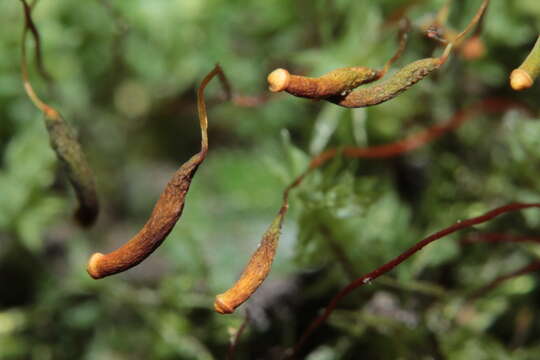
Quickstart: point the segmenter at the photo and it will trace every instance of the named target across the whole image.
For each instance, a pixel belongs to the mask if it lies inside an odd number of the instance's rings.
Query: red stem
[[[466,236],[459,241],[463,244],[480,243],[497,243],[510,242],[514,243],[527,242],[540,242],[540,238],[524,235],[516,235],[501,233],[476,233]]]
[[[414,245],[400,255],[373,271],[355,280],[345,287],[335,296],[332,299],[327,306],[323,314],[313,321],[304,333],[294,348],[294,353],[296,354],[315,330],[327,319],[336,307],[340,300],[356,289],[390,271],[413,255],[427,245],[437,240],[455,232],[472,226],[486,222],[494,218],[506,213],[534,207],[540,208],[540,203],[533,203],[529,204],[519,203],[513,203],[495,209],[488,212],[483,215],[462,221],[433,234],[427,237]]]
[[[502,283],[513,278],[529,273],[540,270],[540,260],[536,260],[525,266],[519,269],[507,274],[502,275],[493,280],[488,284],[475,291],[469,296],[469,300],[474,300],[500,285]]]
[[[227,355],[227,360],[234,360],[237,346],[242,335],[251,319],[250,316],[248,309],[246,309],[245,314],[245,318],[240,327],[237,331],[229,347],[229,349]]]
[[[502,98],[488,98],[480,101],[461,110],[456,113],[445,123],[435,125],[427,129],[411,135],[401,140],[387,144],[367,147],[363,148],[353,147],[346,147],[340,150],[343,156],[354,158],[385,158],[394,157],[406,152],[416,149],[434,140],[448,132],[459,127],[473,115],[478,112],[495,113],[499,113],[512,108],[526,108],[522,104]],[[320,166],[337,155],[340,151],[339,149],[330,149],[318,155],[311,161],[310,168],[315,168]]]

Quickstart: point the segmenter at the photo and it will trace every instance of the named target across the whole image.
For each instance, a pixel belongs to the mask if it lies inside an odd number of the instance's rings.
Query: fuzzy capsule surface
[[[159,247],[173,228],[183,212],[185,197],[188,191],[193,177],[197,169],[204,159],[204,153],[198,153],[180,167],[166,186],[155,206],[149,219],[140,231],[136,235],[120,248],[107,254],[97,253],[93,254],[88,263],[87,271],[92,278],[97,279],[124,271],[140,263]]]
[[[108,254],[96,253],[90,257],[87,267],[87,271],[92,278],[97,279],[124,271],[140,263],[158,248],[173,228],[183,212],[185,199],[196,171],[205,159],[208,151],[208,136],[207,132],[208,122],[204,94],[204,90],[213,77],[223,70],[217,64],[214,69],[206,75],[197,91],[197,101],[201,134],[201,150],[181,166],[175,173],[161,194],[148,220],[140,231],[124,245]]]
[[[286,69],[277,69],[268,75],[269,91],[276,92],[286,91],[294,96],[313,99],[324,99],[333,96],[341,96],[345,95],[360,85],[377,80],[380,76],[380,72],[366,67],[347,67],[334,70],[326,74],[319,77],[308,77],[290,74]]]
[[[52,108],[48,108],[45,112],[45,123],[49,136],[51,145],[61,163],[64,170],[67,174],[68,178],[74,189],[79,202],[79,206],[75,214],[76,219],[82,226],[88,226],[94,223],[97,217],[99,210],[99,203],[93,173],[88,163],[80,145],[74,133],[69,124],[65,122],[61,115]]]
[[[229,314],[234,312],[236,308],[246,301],[253,294],[266,278],[269,274],[279,241],[280,232],[284,216],[287,209],[286,204],[280,211],[278,215],[265,233],[259,246],[252,256],[237,282],[229,289],[225,292],[216,296],[214,306],[216,312],[223,314]]]
[[[336,103],[338,105],[349,108],[354,108],[365,107],[379,104],[390,100],[405,91],[437,69],[442,65],[441,59],[437,58],[428,58],[419,60],[407,65],[401,69],[389,79],[373,85],[355,90],[348,94],[348,95],[330,98],[329,101]]]

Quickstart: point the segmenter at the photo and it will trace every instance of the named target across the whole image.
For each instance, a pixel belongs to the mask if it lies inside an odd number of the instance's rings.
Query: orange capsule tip
[[[99,253],[94,253],[90,258],[87,267],[87,271],[90,276],[95,279],[99,279],[103,277],[100,271],[99,272],[99,267],[100,259],[104,257],[104,254],[97,252]]]
[[[235,309],[224,302],[222,298],[222,295],[217,295],[215,299],[214,306],[215,311],[221,314],[229,314],[233,313]]]
[[[530,75],[524,70],[519,68],[514,70],[513,70],[510,76],[510,84],[513,90],[520,91],[530,88],[533,84],[534,82]]]
[[[290,74],[286,69],[278,68],[270,73],[267,78],[269,86],[269,90],[273,92],[279,92],[284,91],[288,87],[290,80]]]

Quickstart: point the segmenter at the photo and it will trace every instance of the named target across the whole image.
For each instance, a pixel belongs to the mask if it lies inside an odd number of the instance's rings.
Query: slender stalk
[[[347,95],[354,89],[361,85],[376,81],[384,76],[392,64],[400,58],[405,49],[407,41],[407,35],[410,25],[408,19],[404,19],[401,24],[398,34],[398,40],[399,44],[395,53],[386,63],[382,70],[378,71],[367,67],[357,66],[337,69],[319,77],[308,77],[290,74],[287,70],[280,68],[275,70],[269,74],[267,78],[270,91],[275,92],[280,92],[285,91],[295,96],[313,99],[327,99],[333,97],[342,97]]]
[[[232,340],[228,350],[227,356],[227,360],[233,360],[235,359],[236,351],[239,341],[241,337],[248,325],[251,320],[250,314],[248,309],[246,309],[245,313],[245,317],[240,327],[236,332],[234,337]]]
[[[204,93],[209,82],[222,70],[217,65],[203,80],[197,91],[197,97],[199,120],[201,135],[201,150],[178,169],[161,194],[148,220],[141,230],[130,240],[121,247],[109,254],[95,253],[90,257],[87,267],[87,271],[92,278],[98,279],[127,270],[143,261],[162,244],[181,216],[184,208],[185,198],[188,192],[193,178],[199,167],[206,158],[208,150],[208,123]]]
[[[21,46],[21,69],[23,84],[28,97],[33,103],[44,115],[51,146],[54,151],[75,191],[79,204],[78,208],[75,213],[75,217],[81,226],[91,226],[95,221],[99,211],[99,205],[93,173],[72,128],[68,124],[57,110],[43,101],[34,90],[29,79],[27,64],[26,42],[29,29],[33,33],[36,44],[36,52],[40,57],[39,34],[31,16],[31,8],[25,0],[21,0],[25,17],[25,24],[22,35]]]
[[[477,24],[483,16],[489,4],[489,0],[484,0],[472,19],[464,30],[456,36],[456,38],[448,44],[440,57],[436,58],[427,58],[416,61],[405,66],[390,78],[384,81],[365,87],[359,88],[347,94],[330,97],[327,100],[343,107],[350,108],[356,108],[372,106],[391,100],[422,80],[433,72],[441,67],[448,59],[454,47],[460,43],[461,39],[469,33]]]
[[[321,224],[319,227],[321,233],[324,237],[328,246],[341,266],[344,272],[350,280],[354,280],[357,276],[357,272],[355,269],[354,265],[349,258],[343,248],[339,243],[334,237],[330,229],[327,225]]]
[[[31,33],[34,40],[35,47],[34,47],[36,66],[38,72],[42,77],[46,81],[50,84],[52,81],[52,77],[45,68],[42,53],[42,49],[41,38],[40,33],[32,18],[31,14],[37,3],[36,1],[29,5],[25,1],[21,0],[23,4],[26,26]]]
[[[218,73],[218,77],[224,91],[225,95],[225,100],[233,103],[234,105],[242,107],[256,107],[265,104],[269,99],[268,95],[252,96],[247,96],[238,94],[234,91],[228,78],[225,74],[223,70]]]
[[[540,260],[536,260],[525,266],[519,269],[514,271],[507,274],[502,275],[498,277],[486,285],[475,291],[469,295],[468,300],[471,301],[476,299],[482,296],[500,285],[508,280],[512,279],[516,277],[540,270]]]
[[[535,242],[540,242],[540,238],[536,237],[521,235],[516,235],[501,233],[473,233],[461,239],[460,241],[462,244],[483,243],[506,243],[510,242],[512,243]]]
[[[478,111],[499,112],[514,107],[522,107],[521,105],[498,98],[488,98],[457,113],[446,123],[442,125],[436,125],[428,129],[410,136],[402,140],[389,144],[379,146],[362,148],[351,147],[343,149],[330,149],[313,158],[308,168],[290,183],[283,192],[283,199],[281,207],[274,221],[265,234],[259,247],[252,256],[238,281],[227,291],[216,296],[214,307],[217,312],[224,314],[230,314],[254,293],[268,275],[277,249],[281,226],[287,211],[290,192],[301,184],[306,177],[314,170],[333,158],[343,153],[344,156],[354,158],[383,158],[397,156],[427,144],[449,131],[457,128]]]
[[[507,213],[532,208],[540,208],[540,203],[533,203],[529,204],[521,203],[512,203],[492,210],[480,216],[464,220],[456,223],[423,239],[393,259],[376,269],[358,278],[345,287],[335,296],[331,300],[326,307],[324,313],[313,321],[303,334],[294,348],[295,355],[299,351],[315,330],[321,326],[331,314],[337,306],[340,301],[354,290],[376,279],[380,276],[390,271],[429,244],[446,236],[463,229],[489,221],[497,217]]]

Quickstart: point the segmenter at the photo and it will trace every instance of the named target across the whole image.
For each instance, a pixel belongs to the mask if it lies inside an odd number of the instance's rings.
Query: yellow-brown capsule
[[[193,177],[199,165],[203,162],[205,155],[200,153],[194,156],[179,169],[167,185],[156,204],[149,219],[138,234],[117,250],[107,254],[97,253],[93,254],[88,262],[87,271],[92,278],[97,279],[124,271],[140,263],[147,257],[162,243],[173,228],[183,211],[185,199]]]
[[[165,239],[175,225],[182,213],[185,201],[192,179],[201,163],[205,160],[208,149],[207,122],[207,116],[204,98],[204,91],[209,81],[222,70],[217,65],[203,80],[197,92],[199,119],[201,134],[201,150],[177,170],[158,200],[148,220],[140,232],[120,248],[108,254],[96,253],[91,256],[87,268],[89,275],[96,279],[124,271],[138,264],[151,254]]]
[[[99,208],[98,197],[93,173],[81,147],[73,131],[69,125],[56,110],[49,107],[44,113],[46,126],[50,140],[50,144],[57,156],[75,192],[79,205],[74,216],[78,223],[83,226],[89,226],[93,224],[98,216]]]
[[[68,178],[73,187],[78,200],[79,206],[75,213],[75,218],[81,226],[91,226],[95,221],[99,211],[99,203],[93,173],[78,141],[74,131],[57,110],[45,103],[35,92],[30,82],[27,68],[26,41],[28,31],[32,31],[36,47],[36,56],[38,68],[45,79],[50,80],[41,61],[40,43],[38,30],[31,17],[31,8],[25,0],[21,0],[25,17],[25,25],[23,30],[21,48],[21,71],[25,90],[28,96],[35,106],[44,114],[46,127],[48,132],[50,143]]]
[[[446,47],[440,58],[429,58],[418,60],[405,66],[389,79],[371,86],[357,89],[346,96],[336,96],[328,99],[328,100],[346,108],[355,108],[376,105],[392,99],[412,86],[442,66],[447,60],[455,44],[460,43],[461,39],[481,20],[489,3],[489,0],[484,0],[474,17],[464,30],[453,39]]]
[[[214,304],[214,307],[217,312],[223,314],[229,314],[234,312],[236,308],[246,301],[258,288],[269,274],[279,241],[283,219],[288,208],[286,201],[272,223],[265,233],[259,246],[250,259],[250,260],[237,282],[229,289],[225,292],[216,296]]]
[[[289,74],[287,70],[279,68],[270,73],[267,78],[270,91],[275,92],[285,91],[295,96],[313,99],[323,99],[338,94],[345,95],[360,85],[377,80],[380,76],[380,72],[366,67],[347,67],[334,70],[322,76],[315,78]]]
[[[395,97],[409,88],[427,76],[442,65],[441,59],[437,58],[428,58],[413,62],[400,70],[389,79],[371,86],[357,89],[345,96],[341,97],[333,97],[328,100],[341,106],[349,108],[356,108],[376,105],[389,100]]]
[[[391,65],[400,58],[406,46],[407,40],[407,35],[410,25],[409,21],[405,18],[401,23],[400,30],[398,34],[399,45],[394,55],[386,63],[382,70],[376,70],[366,67],[357,66],[337,69],[319,77],[314,78],[290,74],[287,70],[279,68],[270,73],[267,78],[270,91],[275,92],[285,91],[295,96],[313,99],[325,99],[336,96],[345,96],[358,86],[375,81],[383,77],[386,73]]]
[[[513,90],[519,91],[527,89],[531,87],[534,83],[535,78],[540,74],[540,36],[539,36],[531,52],[520,66],[519,68],[513,70],[510,76],[510,84]]]

